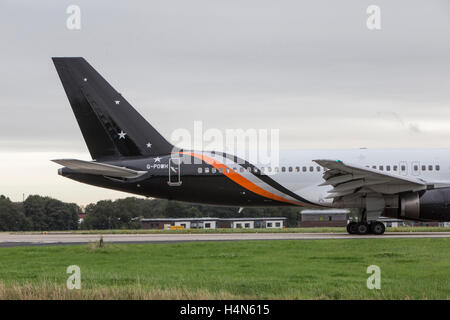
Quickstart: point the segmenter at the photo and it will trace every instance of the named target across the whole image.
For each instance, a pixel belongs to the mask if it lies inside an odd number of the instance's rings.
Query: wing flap
[[[313,161],[327,169],[323,175],[324,182],[320,186],[331,185],[333,188],[328,191],[329,195],[325,198],[337,198],[347,196],[353,194],[360,194],[372,192],[376,193],[393,194],[408,191],[416,191],[426,189],[428,185],[425,180],[415,177],[408,177],[354,164],[345,163],[339,160],[320,159]]]
[[[331,185],[335,185],[339,184],[366,177],[365,175],[360,175],[346,174],[342,174],[344,175],[339,175],[331,177],[321,184],[319,186]]]

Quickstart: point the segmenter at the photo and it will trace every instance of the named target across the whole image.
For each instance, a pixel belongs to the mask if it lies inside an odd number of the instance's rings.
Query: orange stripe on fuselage
[[[214,159],[204,155],[190,152],[180,152],[180,154],[184,154],[192,156],[202,160],[212,166],[218,170],[222,169],[222,173],[236,183],[250,191],[257,194],[270,199],[297,205],[304,205],[300,202],[298,202],[289,200],[265,190],[244,177],[230,168],[224,164]],[[227,167],[230,170],[227,173]]]

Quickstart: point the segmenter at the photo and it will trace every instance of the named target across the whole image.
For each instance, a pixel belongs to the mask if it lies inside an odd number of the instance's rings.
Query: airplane
[[[255,163],[226,152],[178,149],[170,143],[132,107],[124,97],[118,92],[82,57],[53,57],[53,61],[93,161],[70,159],[51,160],[65,167],[58,169],[59,175],[87,184],[126,192],[149,197],[213,205],[244,207],[290,206],[322,208],[352,208],[357,212],[355,219],[348,223],[347,230],[350,234],[369,234],[382,235],[385,231],[384,223],[377,221],[380,216],[419,221],[450,221],[450,149],[390,149],[314,150],[280,151],[279,163],[276,167]]]

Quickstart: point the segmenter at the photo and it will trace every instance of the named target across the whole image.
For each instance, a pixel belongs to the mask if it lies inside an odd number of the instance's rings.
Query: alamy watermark
[[[66,24],[67,29],[72,30],[80,30],[81,28],[81,8],[77,5],[69,5],[66,9],[66,14],[70,15],[67,17]]]
[[[371,274],[367,279],[366,284],[367,288],[371,290],[376,289],[381,289],[381,270],[379,266],[375,265],[371,265],[367,267],[366,273]]]
[[[381,9],[379,6],[375,5],[371,5],[367,7],[366,12],[369,15],[366,21],[366,25],[369,30],[381,30]]]
[[[66,273],[71,275],[67,279],[66,283],[67,289],[71,290],[76,289],[78,290],[81,289],[81,270],[79,266],[75,265],[71,265],[67,267]]]
[[[212,128],[204,129],[203,121],[195,121],[194,126],[192,131],[184,128],[179,128],[173,131],[171,135],[171,141],[176,145],[183,146],[183,150],[193,150],[201,153],[205,155],[210,155],[212,151],[222,152],[235,157],[232,161],[239,164],[244,164],[246,160],[251,163],[257,163],[261,165],[274,166],[279,166],[279,153],[280,149],[279,142],[279,129],[257,129],[253,128],[247,129],[232,129],[220,130],[216,128]],[[192,162],[200,164],[202,163],[201,159],[181,154],[184,163],[188,163]]]

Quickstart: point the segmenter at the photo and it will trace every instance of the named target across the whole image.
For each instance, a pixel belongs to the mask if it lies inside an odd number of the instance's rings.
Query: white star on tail
[[[159,157],[155,157],[157,158],[154,158],[155,163],[156,162],[160,162],[161,158]]]
[[[118,105],[120,104],[120,101],[119,100],[115,100],[115,104]]]
[[[147,144],[147,148],[151,148],[152,145],[149,141]]]
[[[119,134],[118,132],[119,138],[120,139],[125,139],[125,137],[126,133],[124,131],[123,133],[123,129]]]

